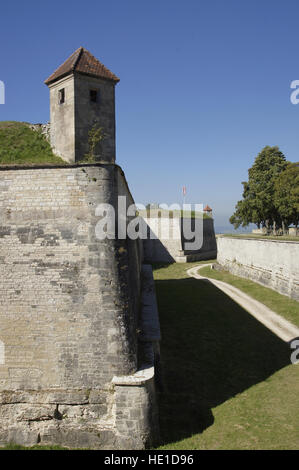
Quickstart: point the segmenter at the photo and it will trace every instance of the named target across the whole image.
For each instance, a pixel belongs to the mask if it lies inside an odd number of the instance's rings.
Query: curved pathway
[[[231,298],[242,307],[279,337],[284,341],[288,342],[299,336],[299,328],[294,325],[270,309],[260,302],[254,299],[237,288],[225,282],[201,276],[198,272],[199,269],[207,266],[211,266],[211,262],[207,264],[201,264],[187,270],[187,274],[191,277],[201,280],[209,281]]]

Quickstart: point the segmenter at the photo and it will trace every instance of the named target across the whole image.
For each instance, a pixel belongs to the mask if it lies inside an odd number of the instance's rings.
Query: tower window
[[[65,101],[65,89],[63,88],[64,89],[60,89],[58,93],[59,97],[59,104],[63,104]]]
[[[98,102],[98,91],[96,90],[92,90],[91,88],[90,93],[90,101],[95,103]]]

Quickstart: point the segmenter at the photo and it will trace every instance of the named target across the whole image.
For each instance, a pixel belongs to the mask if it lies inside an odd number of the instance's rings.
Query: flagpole
[[[183,194],[183,206],[184,208],[186,197],[186,186],[183,186],[182,190]]]

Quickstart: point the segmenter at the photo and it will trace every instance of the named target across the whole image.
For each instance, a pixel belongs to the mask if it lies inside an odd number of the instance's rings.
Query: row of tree
[[[243,188],[243,199],[237,202],[234,214],[230,217],[230,222],[236,229],[240,226],[245,227],[250,223],[254,223],[260,228],[266,228],[268,232],[276,232],[280,230],[286,233],[289,225],[294,225],[297,227],[299,220],[299,162],[293,163],[287,161],[284,155],[277,146],[274,147],[266,146],[257,156],[252,167],[248,171],[248,182],[242,182]]]

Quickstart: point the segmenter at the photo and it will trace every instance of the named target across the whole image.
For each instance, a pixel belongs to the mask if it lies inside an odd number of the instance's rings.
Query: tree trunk
[[[283,235],[286,235],[287,233],[286,225],[284,221],[282,221],[282,223]]]

